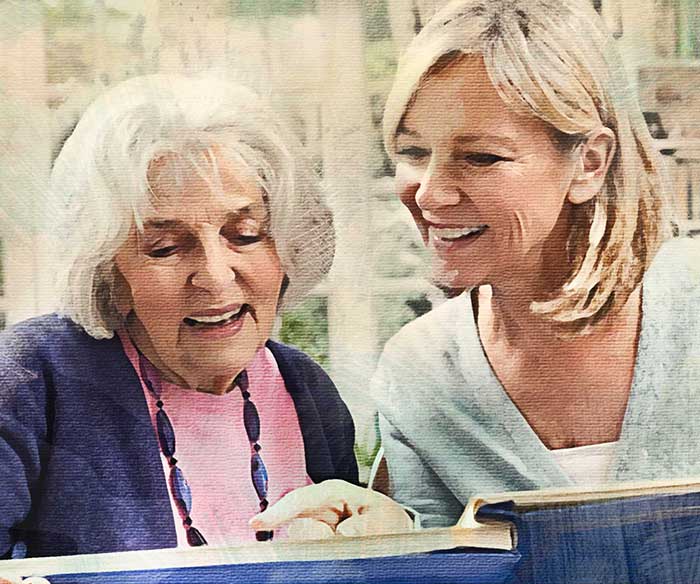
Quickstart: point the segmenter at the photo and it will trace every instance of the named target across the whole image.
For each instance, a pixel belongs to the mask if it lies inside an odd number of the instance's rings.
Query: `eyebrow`
[[[420,137],[420,135],[416,132],[409,130],[402,125],[398,127],[397,133],[397,137],[402,135],[412,137]]]
[[[179,220],[169,219],[152,219],[144,222],[143,226],[144,230],[149,229],[153,229],[162,230],[176,228],[182,226],[183,222]]]
[[[156,218],[145,220],[143,224],[144,232],[146,229],[159,230],[164,230],[180,228],[186,225],[186,223],[177,219]],[[242,215],[247,215],[255,211],[255,204],[251,205],[244,205],[238,209],[229,211],[225,217],[225,221],[238,218]]]
[[[466,135],[457,136],[453,141],[459,144],[470,144],[476,142],[485,141],[512,148],[516,148],[516,142],[509,137],[502,135],[492,135],[488,134],[480,135],[475,134],[475,135],[468,134]]]
[[[509,137],[504,135],[478,134],[464,134],[454,138],[453,141],[458,144],[470,144],[481,141],[485,141],[511,148],[516,148],[517,146],[514,140]],[[397,132],[397,138],[401,136],[406,136],[412,138],[419,138],[421,137],[419,133],[400,126]]]

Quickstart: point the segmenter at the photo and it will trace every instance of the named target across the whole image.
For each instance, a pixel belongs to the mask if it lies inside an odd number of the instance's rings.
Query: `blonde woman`
[[[590,3],[582,0],[460,0],[449,4],[429,22],[404,54],[385,110],[385,144],[396,164],[396,189],[433,254],[436,274],[445,285],[467,291],[405,327],[386,345],[373,385],[379,401],[381,432],[394,500],[419,511],[424,526],[453,525],[473,492],[527,489],[695,474],[700,471],[698,436],[700,373],[697,344],[700,336],[700,252],[692,240],[668,240],[671,224],[666,212],[659,160],[611,38]],[[334,482],[325,500],[314,485],[316,517],[329,523],[319,500],[334,509],[357,508],[354,518],[338,513],[339,529],[349,521],[371,530],[385,516],[401,516],[383,499]],[[296,495],[295,506],[282,502],[261,516],[285,520],[298,514],[303,497]]]

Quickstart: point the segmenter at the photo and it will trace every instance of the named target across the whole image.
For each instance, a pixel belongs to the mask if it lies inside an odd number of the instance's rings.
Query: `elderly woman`
[[[133,79],[107,92],[90,107],[62,148],[51,175],[52,191],[63,204],[60,257],[64,265],[62,314],[38,317],[15,326],[0,338],[0,556],[40,556],[270,540],[272,531],[252,531],[248,520],[290,490],[332,477],[357,481],[353,423],[332,382],[316,363],[296,349],[268,340],[280,305],[301,298],[326,274],[333,257],[333,234],[330,214],[321,202],[314,175],[300,157],[296,145],[257,97],[243,88],[216,81],[155,76]]]
[[[433,253],[436,270],[446,286],[467,290],[401,330],[386,346],[374,382],[393,498],[421,513],[423,526],[453,525],[471,494],[655,478],[699,474],[700,362],[696,357],[700,328],[700,248],[690,240],[665,241],[670,225],[663,200],[660,162],[611,39],[589,2],[582,0],[459,0],[446,6],[421,31],[402,59],[384,114],[385,143],[396,164],[396,190]],[[351,531],[375,528],[383,514],[401,517],[386,501],[335,482],[330,490],[310,486],[318,504],[299,494],[265,512],[253,522],[266,529],[296,515],[308,503],[317,518],[336,528],[327,509],[360,508]]]

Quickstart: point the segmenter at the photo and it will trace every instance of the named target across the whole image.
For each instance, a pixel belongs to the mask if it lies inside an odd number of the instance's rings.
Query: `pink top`
[[[192,524],[203,534],[209,545],[231,545],[255,540],[255,533],[248,525],[249,519],[260,511],[258,498],[251,479],[251,447],[243,422],[243,397],[238,389],[220,396],[189,390],[163,380],[161,396],[163,407],[173,426],[176,438],[175,457],[192,491]],[[311,484],[306,469],[304,445],[293,401],[287,391],[273,355],[267,348],[261,348],[247,368],[250,385],[250,399],[258,409],[261,425],[260,435],[261,455],[269,475],[268,498],[271,505],[293,489]],[[140,378],[137,351],[126,334],[119,334],[123,347],[141,381],[155,433],[156,429],[156,400]],[[168,488],[173,519],[176,527],[178,547],[188,547],[185,530],[171,494]],[[165,482],[170,472],[169,464],[161,452]],[[284,534],[275,532],[275,540]]]

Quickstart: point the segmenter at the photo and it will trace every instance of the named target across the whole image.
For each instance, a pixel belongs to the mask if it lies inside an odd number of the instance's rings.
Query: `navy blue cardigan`
[[[117,338],[97,341],[68,319],[50,314],[21,323],[0,336],[0,558],[9,555],[16,540],[26,542],[28,557],[176,547],[176,535],[156,437],[152,428],[145,399],[137,377]],[[315,483],[334,477],[357,483],[357,467],[353,452],[354,428],[348,411],[331,380],[317,364],[298,350],[273,342],[268,342],[297,412],[305,448],[307,473]]]

